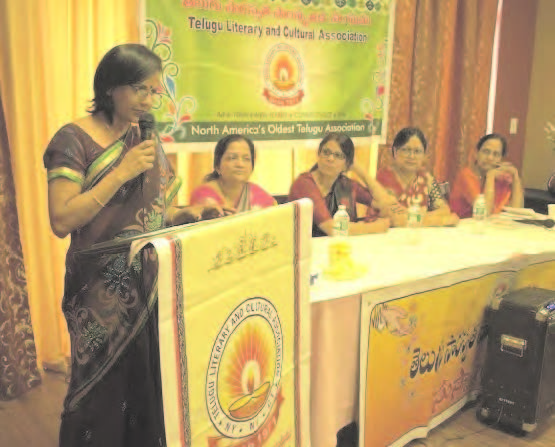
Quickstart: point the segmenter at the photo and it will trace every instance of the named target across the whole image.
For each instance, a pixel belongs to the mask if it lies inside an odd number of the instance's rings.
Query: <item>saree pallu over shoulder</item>
[[[120,158],[123,153],[125,146],[124,141],[118,140],[103,152],[89,167],[86,174],[83,185],[83,189],[86,190],[95,185],[116,163]]]
[[[465,167],[459,172],[451,189],[450,202],[451,209],[461,218],[465,218],[472,217],[472,210],[474,202],[478,195],[483,192],[483,186],[478,176],[474,173],[470,167]],[[509,203],[512,195],[512,185],[504,181],[496,179],[495,184],[493,214],[498,213],[502,211],[503,207]]]
[[[85,131],[75,124],[68,124],[60,129],[52,139],[44,155],[44,162],[47,169],[47,177],[48,181],[63,177],[75,182],[81,186],[84,191],[93,186],[120,158],[128,143],[132,143],[136,136],[134,131],[130,129],[123,139],[119,139],[105,149],[96,143]]]
[[[276,204],[274,198],[259,186],[248,181],[243,189],[242,193],[236,205],[236,209],[240,212],[250,211],[256,209],[265,208]]]
[[[426,206],[429,212],[436,209],[438,205],[438,199],[442,199],[437,182],[429,173],[424,170],[418,171],[412,181],[406,187],[402,185],[393,169],[389,168],[383,168],[378,171],[376,177],[377,181],[391,194],[396,198],[401,205],[407,208],[414,203],[418,203],[422,206]]]
[[[370,206],[372,202],[372,195],[367,189],[363,188],[356,182],[342,174],[337,177],[326,196],[323,196],[314,178],[310,172],[304,172],[292,184],[289,195],[289,200],[293,201],[302,198],[308,198],[312,200],[313,204],[313,237],[318,237],[327,235],[320,229],[319,225],[333,218],[340,205],[344,205],[352,223],[358,220],[356,205],[357,202]],[[371,215],[366,217],[373,218]]]
[[[243,188],[241,194],[233,206],[237,212],[244,212],[259,208],[264,208],[276,205],[274,198],[258,185],[248,181]],[[226,201],[221,190],[217,184],[209,183],[205,183],[194,189],[191,194],[190,201],[191,205],[208,204],[207,202],[214,201],[220,206],[224,206]]]
[[[169,206],[177,194],[182,185],[182,180],[179,176],[175,176],[170,179],[168,184],[166,188],[166,193],[165,197],[166,205]]]

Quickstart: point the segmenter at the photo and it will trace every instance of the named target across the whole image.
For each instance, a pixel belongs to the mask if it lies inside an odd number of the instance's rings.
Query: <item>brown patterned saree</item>
[[[104,208],[86,225],[71,234],[71,244],[67,254],[65,288],[62,308],[66,318],[71,340],[72,367],[70,384],[64,407],[59,445],[93,445],[112,446],[135,445],[164,445],[164,434],[158,349],[157,317],[156,256],[146,248],[129,263],[126,253],[91,252],[90,247],[97,243],[133,236],[162,228],[165,224],[166,205],[177,192],[179,181],[174,175],[162,149],[158,146],[155,167],[124,184]],[[62,176],[80,184],[83,192],[91,188],[120,163],[127,152],[140,142],[138,129],[133,125],[125,135],[107,148],[102,148],[80,127],[70,124],[60,129],[49,144],[44,156],[49,181]]]

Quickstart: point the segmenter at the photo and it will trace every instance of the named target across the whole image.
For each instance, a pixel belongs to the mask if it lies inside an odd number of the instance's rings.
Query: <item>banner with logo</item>
[[[542,255],[520,256],[500,264],[474,268],[438,276],[402,286],[397,286],[363,295],[361,352],[360,429],[360,444],[368,447],[403,446],[413,439],[425,437],[429,431],[459,410],[478,387],[485,349],[484,313],[487,306],[511,290],[533,286],[555,290],[555,253]]]
[[[159,325],[164,415],[168,447],[248,447],[309,446],[309,374],[310,352],[309,274],[312,205],[308,200],[238,215],[195,228],[169,233],[152,241],[158,256]]]
[[[163,59],[162,87],[153,107],[163,142],[214,142],[231,133],[241,133],[255,140],[279,140],[320,139],[326,132],[339,131],[354,137],[385,136],[384,120],[387,115],[389,67],[394,6],[394,0],[143,0],[145,8],[143,37],[147,45]]]

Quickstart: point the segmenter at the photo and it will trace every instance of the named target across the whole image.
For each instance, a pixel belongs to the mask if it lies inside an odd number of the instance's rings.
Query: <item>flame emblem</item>
[[[250,318],[237,329],[233,340],[234,344],[226,349],[226,355],[222,360],[222,379],[220,397],[224,406],[232,419],[243,420],[252,418],[264,406],[274,372],[275,354],[273,335],[267,321],[261,317]]]
[[[263,74],[265,87],[263,93],[263,95],[270,103],[280,107],[287,106],[293,106],[301,102],[305,94],[303,88],[304,76],[303,74],[304,70],[300,54],[293,46],[283,43],[279,43],[271,48],[266,57]]]
[[[277,399],[280,386],[283,360],[283,337],[278,311],[269,300],[261,297],[254,297],[246,300],[231,312],[221,327],[219,334],[215,337],[212,352],[208,362],[206,386],[206,398],[208,413],[215,429],[227,438],[243,438],[254,433],[266,422]]]
[[[276,88],[281,91],[287,91],[292,89],[298,82],[298,71],[295,62],[289,53],[283,51],[277,54],[275,58],[271,63],[271,81]]]

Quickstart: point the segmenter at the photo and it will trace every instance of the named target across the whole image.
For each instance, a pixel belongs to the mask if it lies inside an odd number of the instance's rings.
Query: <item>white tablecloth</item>
[[[462,221],[458,227],[426,228],[419,229],[421,239],[416,243],[412,242],[413,237],[406,228],[391,228],[387,233],[352,237],[351,241],[354,261],[368,266],[367,274],[356,280],[339,282],[326,280],[322,273],[328,261],[327,251],[330,238],[314,238],[312,248],[312,273],[319,275],[311,290],[311,303],[325,301],[390,286],[479,265],[484,265],[501,262],[513,256],[524,254],[535,254],[555,251],[555,231],[530,225],[518,224],[512,226],[487,224],[479,234],[475,221],[470,219]]]

